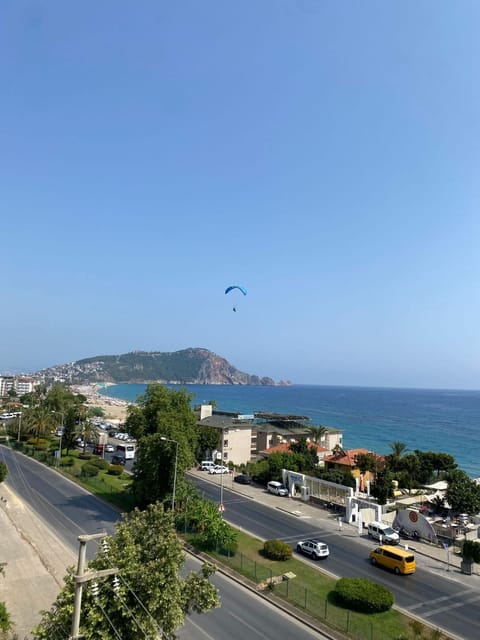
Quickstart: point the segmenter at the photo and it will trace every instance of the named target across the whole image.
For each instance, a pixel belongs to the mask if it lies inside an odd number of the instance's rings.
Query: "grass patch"
[[[225,565],[257,584],[266,582],[277,576],[281,576],[291,571],[296,577],[290,580],[283,580],[268,589],[269,593],[283,599],[327,625],[339,630],[355,640],[389,640],[412,639],[420,637],[410,627],[411,619],[394,609],[382,613],[366,614],[350,611],[335,604],[331,594],[336,584],[336,580],[296,558],[284,561],[271,561],[262,556],[263,542],[239,530],[238,535],[238,551],[230,557],[214,553],[210,553],[219,564]],[[328,561],[319,561],[319,566],[328,570]],[[425,638],[434,637],[431,631],[427,630]],[[447,636],[437,636],[443,638]]]

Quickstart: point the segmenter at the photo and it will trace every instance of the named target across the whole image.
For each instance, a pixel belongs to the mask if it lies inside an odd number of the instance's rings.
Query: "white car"
[[[115,451],[115,447],[111,444],[109,443],[105,445],[105,452],[110,453],[116,452]]]
[[[296,546],[297,552],[305,554],[310,556],[314,559],[326,558],[329,554],[329,550],[328,545],[323,542],[317,539],[310,539],[304,540],[298,542]]]
[[[221,465],[215,465],[209,469],[209,474],[222,474],[229,473],[229,468]]]

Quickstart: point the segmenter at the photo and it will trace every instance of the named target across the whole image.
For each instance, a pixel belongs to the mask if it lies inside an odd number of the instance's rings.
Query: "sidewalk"
[[[61,543],[48,528],[8,487],[5,482],[1,484],[0,491],[0,562],[5,562],[4,576],[0,576],[0,601],[5,602],[14,624],[14,629],[20,640],[32,637],[30,631],[41,619],[40,611],[50,609],[62,586],[66,566],[76,565],[76,554]]]
[[[338,523],[338,516],[323,508],[310,503],[303,502],[300,498],[290,498],[276,496],[269,493],[264,488],[257,485],[243,485],[235,483],[232,475],[225,474],[223,478],[224,488],[258,501],[302,519],[307,519],[312,523],[317,525],[330,534],[336,534],[344,536],[352,536],[364,541],[368,548],[372,548],[372,543],[364,528],[360,534],[356,524]],[[409,540],[401,540],[401,546],[407,545],[413,552],[429,558],[444,565],[445,571],[449,570],[453,573],[460,573],[461,557],[452,550],[448,554],[444,547],[425,542]],[[215,475],[193,469],[189,473],[204,480],[210,481],[219,486],[222,480],[220,475]]]

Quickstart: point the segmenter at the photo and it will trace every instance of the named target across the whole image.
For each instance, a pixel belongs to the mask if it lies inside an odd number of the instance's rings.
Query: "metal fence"
[[[377,614],[367,615],[348,610],[335,605],[329,596],[325,596],[310,588],[306,588],[297,578],[285,579],[280,582],[273,581],[272,569],[240,553],[222,558],[222,562],[231,568],[257,584],[264,583],[267,592],[284,600],[307,613],[312,617],[345,634],[353,640],[404,640],[417,637],[409,627],[407,621],[402,626],[401,615],[398,613],[398,620],[393,622],[390,630],[383,614]]]

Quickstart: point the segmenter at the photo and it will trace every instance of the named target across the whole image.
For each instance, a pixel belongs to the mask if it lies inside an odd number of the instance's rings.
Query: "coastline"
[[[83,395],[87,398],[86,405],[90,407],[100,407],[104,412],[105,419],[121,424],[126,420],[128,405],[133,404],[126,401],[100,394],[97,390],[110,386],[114,386],[113,383],[92,383],[83,385],[73,385],[72,388],[73,393]]]

